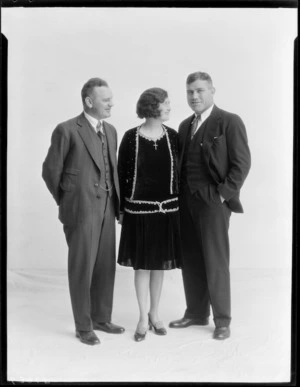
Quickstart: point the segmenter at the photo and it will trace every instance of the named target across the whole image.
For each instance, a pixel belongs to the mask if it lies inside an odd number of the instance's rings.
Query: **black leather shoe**
[[[102,323],[98,323],[94,322],[93,324],[93,328],[96,330],[105,331],[103,332],[114,334],[119,334],[124,332],[125,330],[123,327],[116,325],[110,322]]]
[[[88,345],[93,345],[100,344],[100,341],[96,335],[93,331],[80,331],[76,330],[76,337],[80,339],[81,342]]]
[[[216,327],[213,336],[213,338],[219,340],[224,340],[230,337],[230,328],[228,327]]]
[[[156,321],[158,322],[153,323],[150,318],[150,315],[148,315],[149,319],[149,330],[152,330],[152,328],[154,329],[154,333],[158,335],[165,335],[167,334],[167,330],[164,327],[162,322],[160,321]]]
[[[191,319],[183,317],[181,319],[170,322],[169,327],[172,328],[185,328],[194,325],[203,326],[208,325],[209,321],[208,318],[200,319]]]

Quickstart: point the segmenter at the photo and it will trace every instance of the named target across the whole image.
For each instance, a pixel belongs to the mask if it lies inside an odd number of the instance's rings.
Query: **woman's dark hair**
[[[160,88],[155,88],[148,89],[142,93],[137,103],[136,112],[139,118],[156,118],[160,116],[159,105],[165,101],[168,96],[168,92]]]

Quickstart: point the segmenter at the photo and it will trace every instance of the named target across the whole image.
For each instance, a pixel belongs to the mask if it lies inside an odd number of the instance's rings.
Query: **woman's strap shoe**
[[[137,342],[139,342],[145,340],[146,335],[148,327],[141,327],[138,323],[134,336],[134,340]]]
[[[162,321],[158,321],[154,323],[151,321],[150,314],[149,317],[149,327],[150,331],[153,327],[154,330],[154,333],[158,335],[166,335],[167,333],[167,331],[164,326]]]

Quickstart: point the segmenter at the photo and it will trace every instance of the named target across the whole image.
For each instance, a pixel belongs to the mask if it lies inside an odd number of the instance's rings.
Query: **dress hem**
[[[131,264],[123,262],[116,262],[121,266],[127,267],[131,267],[135,270],[168,270],[181,269],[183,268],[181,264],[181,266],[173,266],[171,267],[169,266],[161,268],[151,268],[139,267],[135,267]]]

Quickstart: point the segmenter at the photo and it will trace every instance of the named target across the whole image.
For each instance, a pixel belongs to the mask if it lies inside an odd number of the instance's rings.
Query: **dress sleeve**
[[[174,193],[177,193],[178,195],[179,187],[179,173],[178,169],[179,155],[179,138],[178,133],[174,130],[171,131],[172,135],[172,139],[171,142],[173,160],[173,164],[174,184]]]
[[[129,180],[128,179],[128,173],[130,169],[129,148],[128,135],[129,134],[125,133],[120,144],[118,156],[118,170],[120,189],[120,211],[122,212],[124,211],[124,207],[127,188]]]

